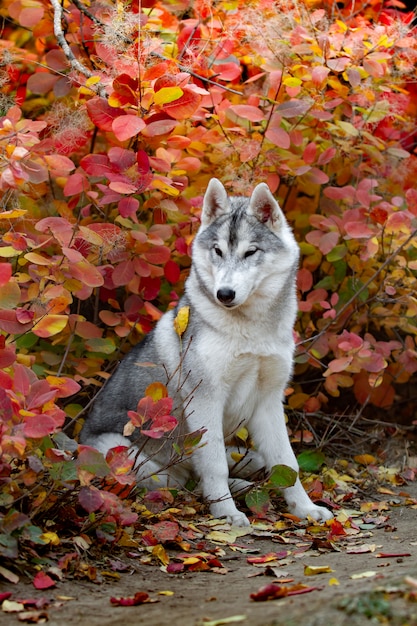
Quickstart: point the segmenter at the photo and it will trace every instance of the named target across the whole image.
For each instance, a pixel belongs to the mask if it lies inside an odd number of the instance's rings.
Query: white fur
[[[231,212],[239,210],[239,199],[230,203],[225,190],[218,180],[212,179],[205,195],[201,227],[194,244],[192,269],[186,284],[185,303],[190,305],[190,325],[183,342],[183,363],[179,369],[179,341],[173,325],[174,311],[167,312],[157,324],[151,339],[153,347],[171,378],[170,391],[185,402],[187,415],[186,426],[189,432],[204,428],[203,446],[195,450],[187,462],[169,467],[169,455],[159,450],[150,457],[134,449],[139,482],[148,486],[184,484],[191,473],[199,479],[199,488],[210,505],[212,515],[225,518],[231,523],[242,527],[249,524],[247,517],[237,509],[230,490],[245,487],[247,483],[229,479],[230,454],[228,459],[225,440],[243,426],[247,426],[257,451],[253,466],[255,470],[262,466],[269,470],[277,464],[285,464],[298,472],[298,465],[289,441],[283,408],[283,395],[292,371],[294,344],[292,332],[297,310],[295,291],[295,271],[299,253],[297,244],[281,210],[265,183],[256,187],[245,211],[251,217],[242,228],[237,244],[232,247],[227,225],[218,227]],[[316,520],[326,520],[333,516],[328,510],[312,503],[298,478],[295,485],[283,491],[290,511],[301,518],[309,516]],[[104,433],[95,439],[94,445],[104,452],[114,445],[126,445],[130,441],[115,433]],[[229,306],[219,301],[217,292],[222,289],[230,289],[236,294]],[[212,226],[213,244],[207,245],[206,230]],[[256,248],[256,254],[246,259],[245,251]],[[158,473],[159,484],[151,477]],[[265,242],[258,238],[264,232]]]

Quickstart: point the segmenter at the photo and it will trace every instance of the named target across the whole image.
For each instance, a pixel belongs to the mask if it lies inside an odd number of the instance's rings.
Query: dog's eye
[[[246,251],[244,255],[244,258],[247,258],[254,255],[257,251],[258,250],[257,248],[253,248]]]
[[[222,257],[223,257],[223,253],[219,246],[215,245],[213,248],[217,256]]]

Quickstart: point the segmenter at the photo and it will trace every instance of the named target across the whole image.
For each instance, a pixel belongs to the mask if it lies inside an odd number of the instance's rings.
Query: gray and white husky
[[[151,333],[126,356],[97,398],[81,433],[81,442],[105,452],[116,446],[132,446],[132,441],[123,435],[128,410],[136,410],[138,402],[151,382],[169,380],[168,390],[183,411],[173,435],[165,440],[152,440],[142,435],[134,444],[138,482],[148,487],[185,484],[189,478],[194,478],[215,517],[225,517],[231,523],[242,527],[249,524],[247,517],[236,508],[230,489],[238,486],[229,477],[230,455],[224,440],[245,425],[254,443],[253,469],[264,468],[268,471],[277,464],[285,464],[298,472],[298,465],[288,437],[283,409],[283,394],[292,371],[294,346],[293,327],[297,310],[295,283],[299,252],[298,246],[282,212],[266,184],[258,184],[250,198],[229,196],[219,180],[212,178],[205,193],[200,227],[193,243],[192,265],[183,296],[176,310],[165,313]],[[316,520],[328,520],[333,516],[327,509],[313,504],[297,478],[294,485],[283,491],[290,512],[301,518],[310,516]],[[198,429],[206,429],[201,445],[184,462],[173,464],[173,440]],[[190,306],[189,322],[181,342],[173,324],[178,308]]]

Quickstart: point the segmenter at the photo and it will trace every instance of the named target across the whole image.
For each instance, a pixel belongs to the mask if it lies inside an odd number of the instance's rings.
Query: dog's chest
[[[222,385],[226,393],[226,399],[224,413],[225,427],[231,426],[235,428],[249,421],[258,406],[266,397],[273,393],[279,398],[285,385],[289,373],[287,369],[277,356],[257,356],[250,354],[243,354],[230,361],[224,371]]]

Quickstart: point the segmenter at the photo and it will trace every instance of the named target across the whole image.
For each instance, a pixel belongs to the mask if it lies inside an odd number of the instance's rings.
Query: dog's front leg
[[[282,464],[293,468],[298,474],[299,466],[289,440],[282,403],[279,397],[273,395],[263,401],[250,422],[250,431],[255,445],[264,460],[266,468],[270,470],[274,465]],[[330,519],[334,516],[328,509],[314,504],[309,497],[303,487],[298,476],[295,484],[283,490],[283,494],[291,513],[301,518],[311,517],[317,521]]]
[[[225,517],[229,523],[238,526],[246,526],[251,525],[246,515],[238,510],[231,494],[228,481],[229,477],[229,472],[224,441],[222,419],[214,420],[213,416],[217,417],[222,415],[221,411],[215,411],[211,402],[206,414],[211,416],[204,421],[207,431],[204,437],[203,446],[193,452],[191,459],[194,471],[199,480],[199,486],[205,499],[210,505],[210,511],[214,517]],[[197,424],[196,415],[192,415],[192,424]],[[201,404],[199,404],[199,416],[201,413]]]

